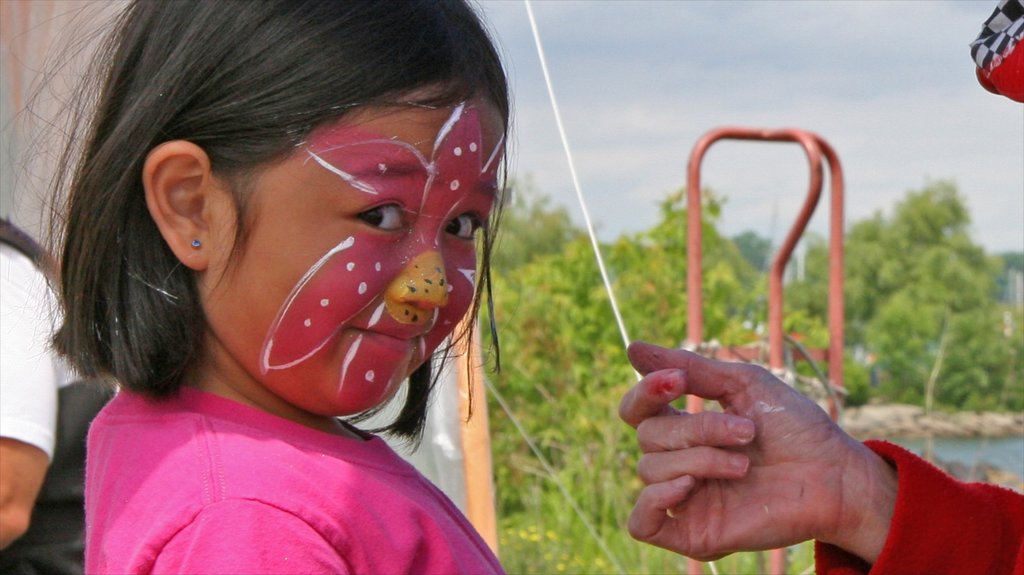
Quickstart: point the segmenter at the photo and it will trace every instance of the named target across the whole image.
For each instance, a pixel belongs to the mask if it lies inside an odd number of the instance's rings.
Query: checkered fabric
[[[1024,5],[1021,0],[1000,0],[992,15],[986,20],[978,37],[971,44],[971,55],[979,68],[986,70],[999,65],[1003,58],[1007,56],[1024,37]]]

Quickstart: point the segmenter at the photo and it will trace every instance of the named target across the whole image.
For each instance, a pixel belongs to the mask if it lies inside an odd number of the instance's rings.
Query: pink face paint
[[[389,136],[342,125],[312,134],[306,149],[310,161],[338,177],[343,184],[338,193],[364,194],[375,205],[395,204],[404,207],[408,221],[404,234],[358,233],[340,240],[300,278],[282,304],[264,342],[259,362],[262,373],[294,367],[327,348],[343,351],[339,373],[338,404],[345,413],[361,412],[387,399],[399,383],[447,337],[470,306],[474,294],[475,242],[445,236],[450,221],[469,211],[486,216],[493,198],[479,190],[493,187],[502,141],[483,151],[479,113],[461,103],[438,130],[429,159],[414,145]],[[416,256],[432,250],[442,254],[448,294],[446,306],[425,310],[432,319],[410,327],[390,316],[382,298],[390,283]]]

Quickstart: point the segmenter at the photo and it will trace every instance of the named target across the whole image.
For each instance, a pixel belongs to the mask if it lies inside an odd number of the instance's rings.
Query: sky
[[[972,214],[972,239],[991,253],[1024,250],[1024,105],[985,91],[976,81],[969,46],[996,4],[994,0],[850,2],[842,1],[539,1],[532,5],[586,206],[602,241],[645,230],[659,221],[658,203],[685,184],[689,154],[700,136],[717,127],[796,128],[816,133],[836,150],[844,173],[846,226],[880,212],[888,216],[906,193],[943,180],[954,182]],[[510,173],[568,210],[579,224],[583,220],[545,84],[524,2],[516,0],[477,0],[503,55],[513,90],[515,127]],[[797,144],[720,141],[709,149],[701,167],[702,185],[727,199],[719,226],[728,236],[751,230],[780,244],[795,219],[809,187],[808,159]],[[828,237],[828,179],[809,231]]]

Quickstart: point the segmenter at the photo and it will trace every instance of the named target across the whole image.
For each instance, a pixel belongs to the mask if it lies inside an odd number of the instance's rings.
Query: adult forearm
[[[39,448],[20,441],[8,438],[0,438],[0,549],[5,548],[22,535],[30,525],[31,513],[43,482],[49,461],[47,455]]]
[[[841,489],[842,499],[841,512],[834,531],[816,537],[819,541],[837,546],[869,563],[874,563],[881,553],[888,536],[895,508],[898,489],[897,470],[880,456],[862,444],[851,440],[853,444],[850,455],[845,460]]]

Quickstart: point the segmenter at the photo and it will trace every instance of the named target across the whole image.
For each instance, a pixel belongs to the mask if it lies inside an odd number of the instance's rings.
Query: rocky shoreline
[[[999,438],[1024,436],[1024,413],[961,412],[953,413],[934,412],[926,415],[923,407],[894,404],[878,404],[844,409],[840,423],[847,433],[860,440],[872,439],[961,438]],[[954,461],[944,461],[933,457],[931,461],[959,479],[966,481],[983,481],[1000,485],[1024,492],[1024,478],[1011,471],[998,468],[983,462],[970,466]]]
[[[847,433],[860,440],[876,438],[975,437],[1003,437],[1024,436],[1024,413],[968,412],[944,413],[935,411],[926,415],[923,407],[900,404],[875,404],[844,409],[840,423]]]

